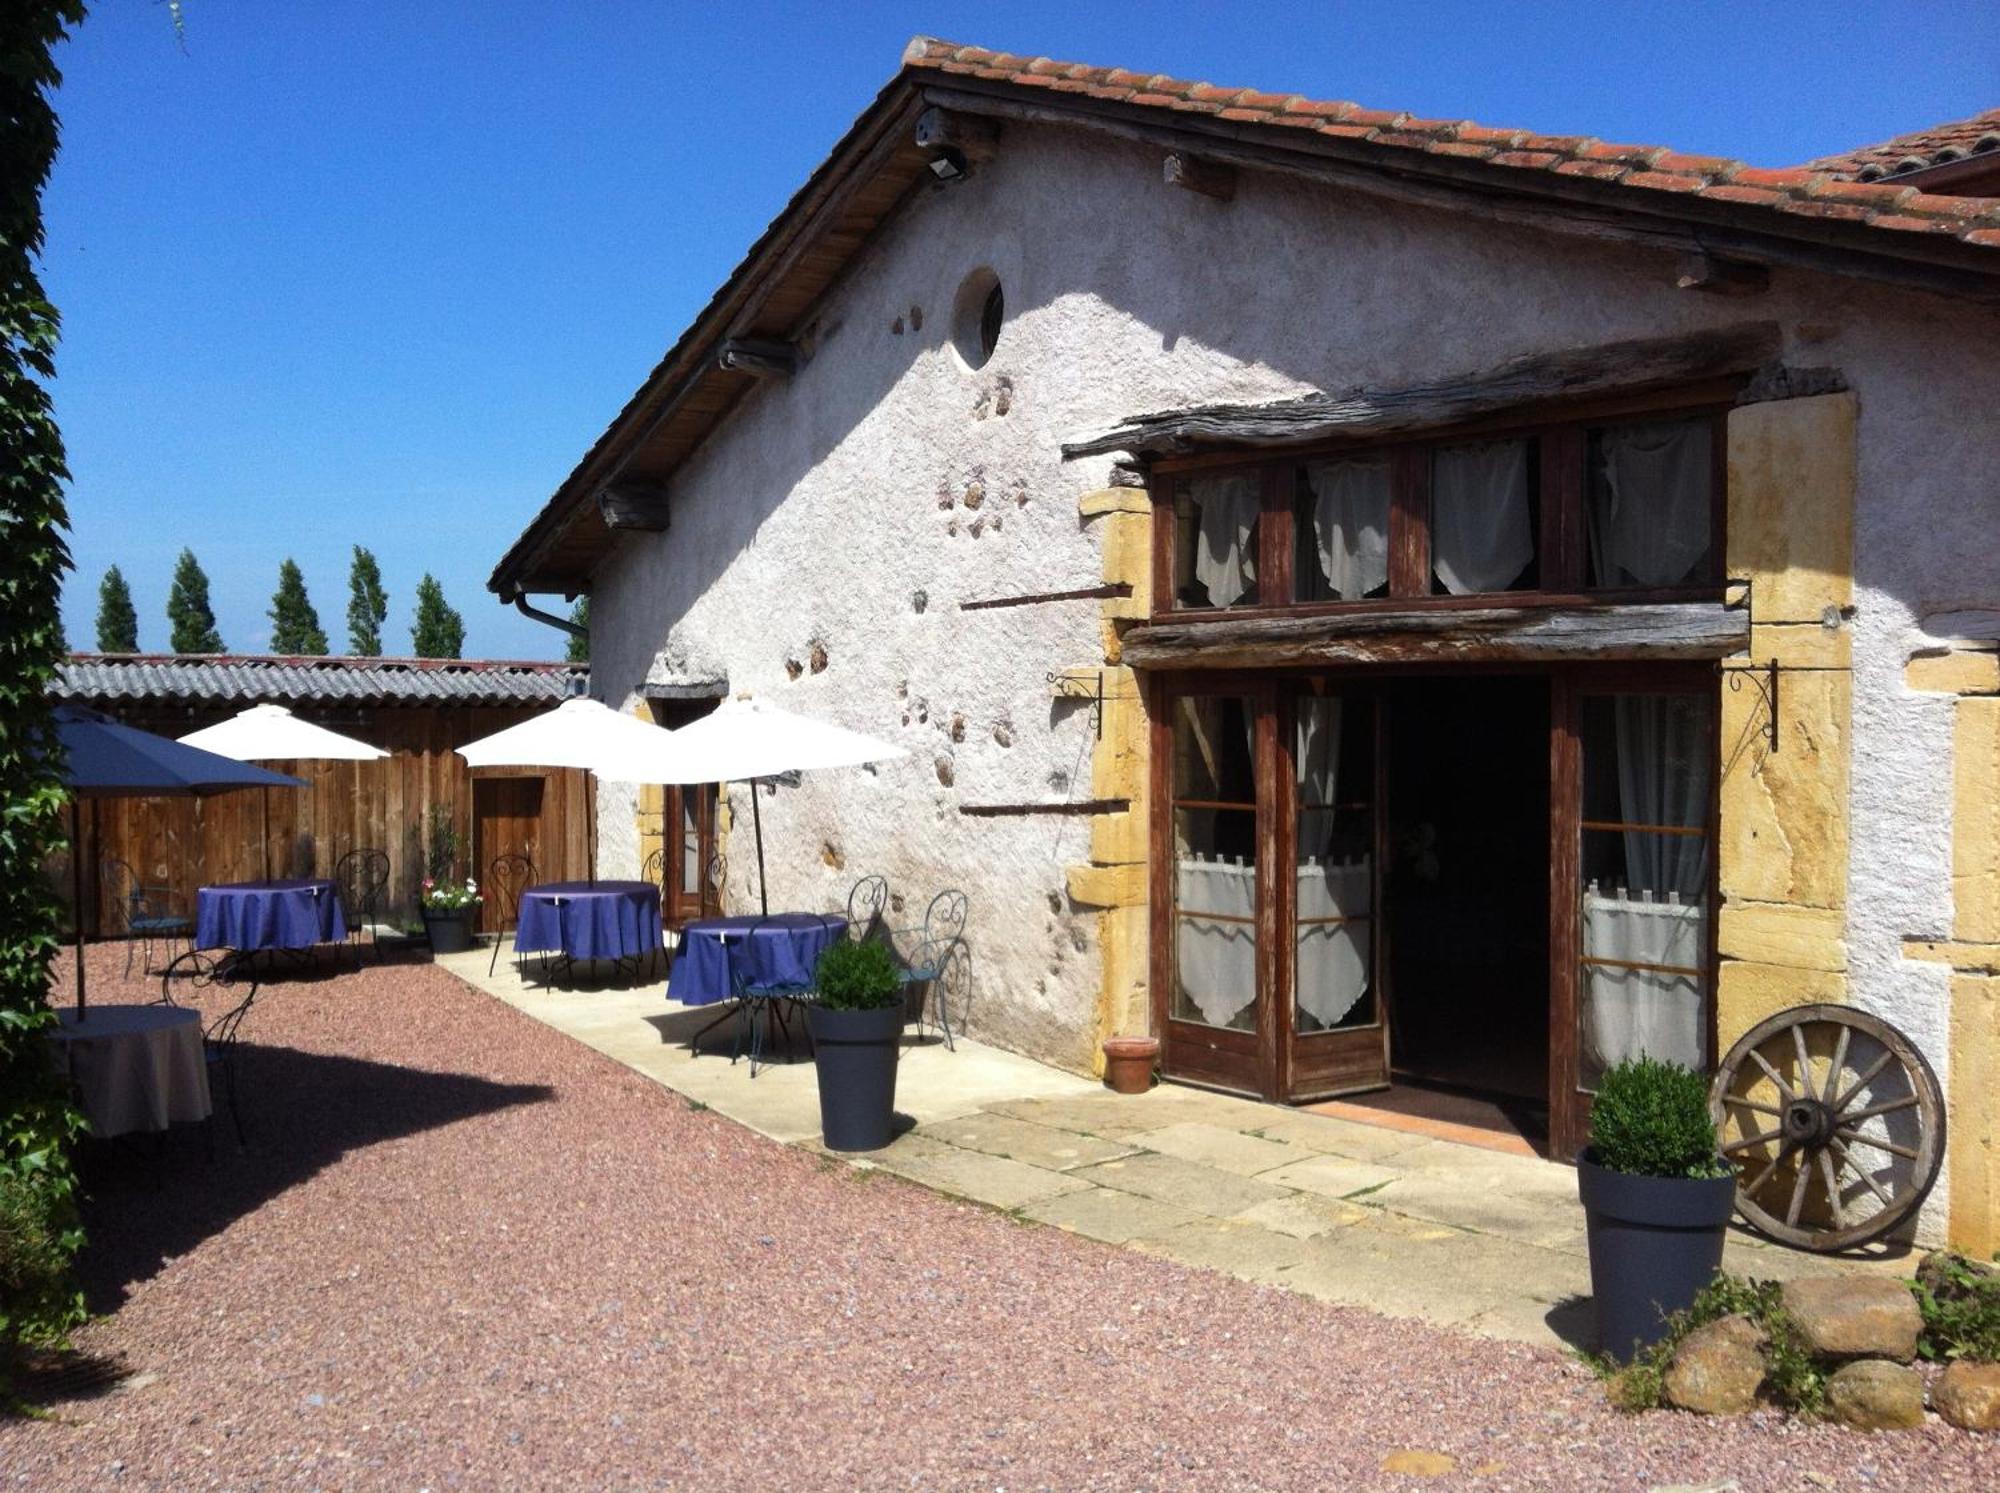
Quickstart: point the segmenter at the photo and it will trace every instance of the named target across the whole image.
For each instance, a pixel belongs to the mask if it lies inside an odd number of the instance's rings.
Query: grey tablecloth
[[[50,1033],[58,1069],[75,1081],[92,1133],[100,1138],[141,1131],[163,1131],[171,1124],[204,1120],[212,1113],[199,1014],[196,1010],[162,1005],[89,1006],[81,1023],[74,1008],[60,1010],[60,1028]]]

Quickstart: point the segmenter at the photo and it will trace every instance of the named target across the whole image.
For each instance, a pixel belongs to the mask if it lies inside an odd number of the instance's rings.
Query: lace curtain
[[[1505,441],[1444,448],[1433,454],[1431,516],[1434,572],[1450,594],[1459,595],[1504,591],[1514,584],[1535,556],[1529,497],[1528,442]]]
[[[1608,586],[1667,586],[1686,581],[1706,557],[1710,546],[1713,459],[1711,423],[1702,419],[1607,428],[1598,438],[1599,468],[1589,510],[1589,541],[1596,584]]]
[[[1386,586],[1388,575],[1388,537],[1391,496],[1389,459],[1384,455],[1315,463],[1306,468],[1306,479],[1312,495],[1313,541],[1320,569],[1334,597],[1345,600],[1358,600]]]
[[[1199,510],[1194,560],[1195,578],[1203,586],[1212,605],[1223,608],[1235,604],[1254,588],[1257,576],[1255,533],[1261,502],[1260,479],[1255,476],[1233,475],[1196,478],[1190,485],[1190,496]]]

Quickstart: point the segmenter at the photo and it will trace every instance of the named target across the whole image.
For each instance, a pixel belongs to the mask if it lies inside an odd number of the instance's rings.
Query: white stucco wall
[[[1078,1068],[1084,1065],[1098,977],[1088,915],[1063,904],[1063,867],[1085,858],[1085,820],[966,818],[958,805],[1088,795],[1089,724],[1080,709],[1049,700],[1045,672],[1099,657],[1094,602],[960,613],[961,600],[1095,584],[1100,562],[1074,499],[1105,480],[1106,463],[1061,463],[1059,440],[1134,412],[1195,402],[1416,382],[1543,350],[1763,318],[1785,325],[1792,364],[1841,368],[1860,404],[1850,957],[1854,998],[1913,1032],[1948,1081],[1944,972],[1900,958],[1903,937],[1949,930],[1950,700],[1907,692],[1901,670],[1927,614],[2000,606],[1992,547],[2000,522],[1991,412],[2000,407],[2000,316],[1956,301],[1783,270],[1767,295],[1741,301],[1675,290],[1670,255],[1484,223],[1246,172],[1230,205],[1163,186],[1156,152],[1080,133],[1010,126],[997,160],[962,185],[921,193],[825,304],[817,353],[793,380],[757,390],[674,478],[672,530],[626,540],[596,578],[593,690],[627,706],[667,645],[722,661],[731,686],[898,741],[913,755],[872,772],[828,773],[764,800],[772,905],[835,905],[858,873],[887,873],[913,919],[932,890],[954,884],[971,891],[979,971],[973,1029],[995,1041]],[[949,346],[950,307],[961,278],[983,263],[1000,273],[1009,313],[998,351],[984,370],[969,372]],[[605,869],[615,875],[634,859],[631,794],[605,793],[601,817]],[[747,833],[731,846],[732,896],[747,892]],[[820,642],[826,671],[786,676]]]

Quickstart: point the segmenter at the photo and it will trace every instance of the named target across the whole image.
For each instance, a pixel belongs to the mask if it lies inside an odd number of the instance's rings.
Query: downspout
[[[521,614],[531,619],[559,629],[575,637],[589,638],[589,628],[577,624],[566,618],[538,609],[528,602],[526,593],[517,589],[512,596],[512,603]]]

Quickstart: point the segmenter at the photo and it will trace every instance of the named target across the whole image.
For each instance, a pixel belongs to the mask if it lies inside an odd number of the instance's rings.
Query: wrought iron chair
[[[360,967],[360,940],[364,925],[379,962],[385,959],[379,937],[379,920],[384,910],[391,873],[390,859],[385,851],[371,848],[354,848],[342,855],[336,863],[334,878],[341,899],[356,969]]]
[[[718,914],[723,911],[723,897],[727,880],[727,857],[719,851],[711,855],[707,868],[707,884]]]
[[[964,935],[969,916],[969,897],[962,891],[951,889],[938,893],[927,908],[922,929],[905,930],[900,940],[892,936],[891,943],[899,956],[905,985],[924,986],[925,1003],[935,1008],[937,1022],[948,1051],[956,1051],[950,1019],[951,1003],[959,1004],[962,1024],[964,1005],[969,1002],[971,983],[971,954]],[[924,1026],[924,1003],[917,1010],[919,1036]]]
[[[662,898],[662,925],[659,944],[652,953],[652,965],[654,977],[658,977],[667,954],[665,918],[667,913],[667,889],[665,883],[665,852],[663,848],[655,848],[646,858],[641,870],[641,879],[660,889]]]
[[[142,953],[142,973],[151,973],[153,943],[163,942],[171,956],[174,945],[184,942],[193,948],[194,925],[191,919],[172,912],[169,906],[170,888],[144,886],[130,863],[109,856],[100,862],[101,883],[110,890],[114,924],[127,942],[125,973],[130,974],[133,943],[139,943]]]
[[[218,1085],[227,1105],[240,1149],[247,1143],[238,1098],[237,1041],[242,1023],[257,996],[259,985],[251,959],[234,953],[190,950],[172,961],[162,973],[160,1004],[200,1009],[204,1018],[202,1045],[213,1100]],[[225,1008],[210,1018],[206,1007],[211,998]]]
[[[847,933],[850,940],[860,942],[884,936],[886,932],[884,917],[889,905],[889,888],[886,876],[870,875],[857,879],[850,891],[846,904]]]
[[[486,887],[492,899],[490,904],[499,915],[500,927],[495,931],[493,951],[489,961],[489,978],[497,967],[497,955],[510,930],[518,926],[520,895],[525,888],[535,883],[537,875],[533,862],[525,854],[509,853],[494,858],[488,867]],[[521,963],[517,958],[517,974]]]
[[[737,960],[732,969],[732,986],[742,1020],[731,1058],[732,1065],[743,1054],[747,1039],[751,1079],[757,1077],[760,1060],[770,1037],[770,1026],[773,1018],[784,1035],[788,1052],[793,1040],[785,1009],[787,1003],[796,1003],[811,994],[811,984],[789,980],[758,979],[750,974],[755,930],[754,926],[743,934],[745,942],[744,958]]]

